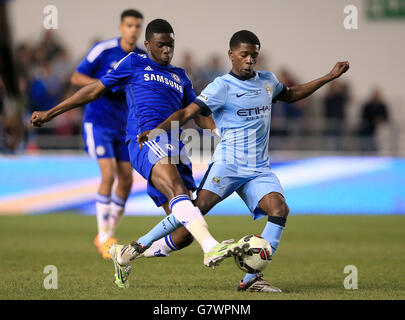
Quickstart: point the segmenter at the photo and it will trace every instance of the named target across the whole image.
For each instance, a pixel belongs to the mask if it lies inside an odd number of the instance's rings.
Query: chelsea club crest
[[[180,83],[181,82],[179,76],[177,74],[173,73],[171,73],[172,78],[178,83]]]

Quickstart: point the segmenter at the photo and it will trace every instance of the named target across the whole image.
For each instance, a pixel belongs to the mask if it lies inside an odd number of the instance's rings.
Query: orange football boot
[[[100,252],[103,258],[106,259],[110,259],[111,257],[109,250],[113,244],[115,244],[118,242],[116,238],[110,237],[104,242],[103,243],[100,247]]]

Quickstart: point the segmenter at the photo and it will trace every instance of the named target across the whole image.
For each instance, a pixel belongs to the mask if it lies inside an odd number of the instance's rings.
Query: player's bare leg
[[[201,211],[203,215],[207,214],[215,205],[222,201],[221,197],[220,197],[216,194],[214,192],[207,190],[203,189],[198,192],[198,194],[197,198],[194,202],[194,203]],[[246,243],[242,242],[235,242],[233,246],[232,253],[232,255],[241,255],[249,250],[249,245]]]
[[[272,192],[262,198],[258,205],[260,209],[266,213],[268,217],[268,221],[261,236],[264,238],[270,243],[273,257],[277,249],[284,229],[289,210],[284,198],[280,193]],[[273,286],[263,279],[263,275],[259,273],[260,274],[247,274],[237,287],[238,291],[267,292],[282,292],[279,288]]]
[[[220,244],[212,237],[208,230],[208,226],[199,209],[193,205],[189,197],[188,192],[184,185],[181,177],[175,165],[167,162],[167,157],[156,163],[152,170],[151,177],[151,183],[163,194],[169,199],[169,206],[176,221],[178,227],[180,223],[188,230],[199,243],[204,252],[204,264],[210,267],[214,267],[220,263],[225,258],[237,253],[247,250],[246,243],[241,244],[231,241],[227,241]],[[156,227],[160,236],[156,238],[156,232],[154,232],[154,239],[150,241],[149,233],[130,245],[122,247],[118,252],[116,262],[121,266],[129,264],[131,260],[142,254],[145,249],[154,241],[168,234],[166,225],[162,230],[161,223],[150,231],[153,231]],[[139,248],[139,244],[143,245],[144,249]]]
[[[99,158],[101,159],[97,159],[101,174],[101,181],[98,188],[98,193],[105,195],[110,195],[114,181],[116,172],[116,162],[115,158]]]
[[[218,243],[211,235],[208,230],[208,226],[199,209],[193,205],[190,199],[189,192],[184,185],[183,181],[177,169],[176,165],[171,163],[170,158],[164,158],[155,164],[151,173],[151,182],[156,188],[162,192],[169,201],[169,208],[173,215],[193,236],[199,243],[205,253],[210,251]]]
[[[168,235],[154,242],[151,247],[146,250],[143,256],[145,257],[149,257],[162,255],[166,256],[172,251],[181,249],[191,244],[193,240],[192,235],[184,227],[180,227],[180,228]],[[221,198],[216,194],[210,191],[206,190],[200,190],[197,199],[193,201],[194,205],[198,207],[203,215],[209,212],[215,205],[221,201]],[[167,216],[171,213],[167,202],[161,206],[165,209]]]
[[[152,184],[156,187],[169,199],[169,206],[173,215],[193,236],[199,243],[204,252],[204,265],[214,268],[225,258],[234,254],[238,254],[246,249],[246,243],[241,244],[235,243],[231,240],[219,244],[211,235],[208,230],[208,227],[199,208],[191,202],[176,166],[167,161],[168,160],[164,161],[159,161],[152,170]]]
[[[189,232],[184,228],[179,228],[171,234],[154,242],[151,247],[146,250],[144,256],[146,257],[150,257],[157,253],[165,255],[176,249],[177,250],[185,247],[192,243],[193,238]],[[194,205],[198,207],[203,215],[209,212],[215,205],[221,201],[221,198],[213,192],[206,190],[201,190],[198,194],[197,199],[193,201]],[[239,248],[235,248],[234,254],[242,254],[242,252],[238,252]],[[169,214],[170,210],[166,207],[166,213]]]
[[[213,192],[208,190],[203,189],[198,192],[198,195],[194,203],[201,211],[203,215],[207,214],[212,208],[222,200],[218,195]]]

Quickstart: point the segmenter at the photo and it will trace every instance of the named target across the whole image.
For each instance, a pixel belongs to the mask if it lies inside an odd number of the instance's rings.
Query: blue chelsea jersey
[[[112,91],[115,92],[124,86],[129,110],[127,125],[127,141],[133,138],[136,138],[139,133],[155,128],[172,114],[194,101],[196,97],[191,82],[183,69],[170,65],[166,66],[162,66],[152,60],[145,54],[140,54],[130,53],[117,64],[113,70],[100,79],[103,84]]]
[[[268,146],[269,142],[270,126],[272,102],[285,87],[273,73],[265,71],[257,71],[252,78],[244,80],[231,73],[218,77],[204,89],[195,102],[202,108],[202,114],[208,115],[212,113],[213,119],[221,133],[222,138],[213,155],[213,162],[223,161],[240,166],[257,168],[269,166]]]
[[[94,126],[98,126],[119,131],[125,130],[128,113],[128,108],[125,96],[125,92],[122,90],[115,92],[108,91],[101,97],[97,100],[87,104],[85,110],[83,120],[85,122],[92,122]],[[94,45],[79,65],[76,71],[91,77],[99,79],[112,70],[115,64],[128,54],[120,47],[120,37],[100,42]],[[134,52],[138,54],[146,54],[142,49],[135,48]]]

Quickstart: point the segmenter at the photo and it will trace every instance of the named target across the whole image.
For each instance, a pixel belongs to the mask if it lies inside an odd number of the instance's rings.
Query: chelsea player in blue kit
[[[273,73],[266,71],[253,71],[260,51],[260,41],[251,31],[243,30],[234,34],[230,41],[229,57],[232,63],[232,72],[217,78],[207,86],[196,100],[186,108],[177,111],[156,128],[160,130],[169,131],[173,122],[180,126],[197,115],[212,115],[217,127],[221,133],[221,141],[217,146],[208,169],[199,187],[197,199],[194,203],[204,215],[217,204],[236,191],[246,204],[255,220],[266,216],[268,220],[261,235],[270,243],[273,256],[279,245],[289,211],[280,182],[271,169],[268,151],[272,102],[276,100],[292,102],[305,98],[330,81],[339,77],[350,68],[348,62],[338,62],[327,75],[305,84],[288,88],[278,80]],[[238,291],[281,292],[279,288],[273,286],[263,279],[262,274],[247,274],[238,286]],[[141,146],[149,140],[153,132],[147,131],[139,135],[138,141]],[[180,226],[181,224],[173,218],[175,225]],[[145,234],[139,241],[150,236]],[[153,236],[149,241],[154,241]]]
[[[128,149],[125,143],[125,131],[128,113],[128,108],[124,91],[119,89],[116,93],[108,92],[98,99],[87,104],[85,108],[83,120],[83,134],[86,150],[91,157],[97,160],[101,174],[101,181],[98,188],[96,198],[96,210],[98,233],[94,240],[95,244],[105,260],[110,257],[108,251],[110,246],[118,241],[114,238],[116,229],[124,212],[125,202],[130,193],[132,182],[132,169],[129,159]],[[121,13],[121,22],[119,26],[121,37],[108,40],[97,43],[91,48],[86,56],[79,65],[71,78],[72,85],[84,86],[96,81],[112,70],[114,65],[131,51],[139,55],[147,53],[135,46],[140,35],[144,16],[137,10],[129,9]],[[114,191],[112,187],[117,176],[117,184]]]
[[[136,137],[142,132],[154,128],[175,112],[192,103],[196,98],[192,85],[184,70],[170,65],[174,50],[174,32],[169,23],[161,18],[149,22],[145,32],[145,46],[149,55],[129,54],[118,62],[111,71],[99,80],[84,87],[70,97],[48,111],[32,113],[31,122],[34,126],[40,126],[56,116],[80,105],[97,99],[109,90],[116,93],[124,86],[129,110],[126,135],[131,165],[148,181],[147,192],[158,206],[162,205],[171,216],[163,222],[161,233],[173,228],[173,217],[182,224],[176,237],[170,238],[171,243],[182,247],[188,245],[194,237],[204,250],[204,264],[209,267],[214,267],[227,257],[248,251],[248,243],[228,241],[218,243],[208,231],[208,226],[199,209],[191,202],[190,193],[196,189],[192,175],[191,166],[177,133],[173,139],[149,141],[140,149]],[[115,269],[115,283],[120,287],[128,287],[128,276],[131,269],[130,261],[145,253],[152,243],[144,237],[128,245],[112,245],[110,251]],[[215,125],[210,117],[195,116],[195,121],[201,127],[214,129]],[[162,237],[156,236],[156,240]]]

